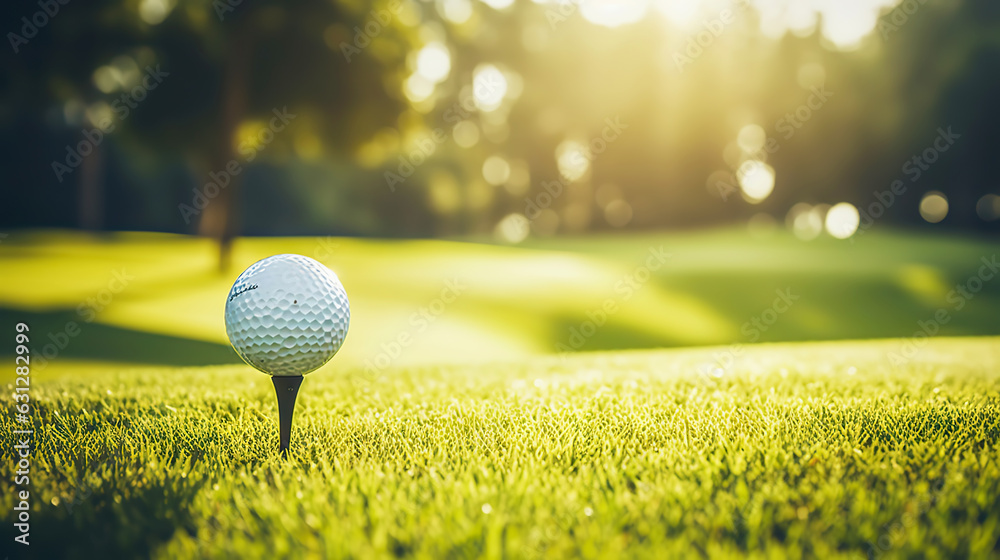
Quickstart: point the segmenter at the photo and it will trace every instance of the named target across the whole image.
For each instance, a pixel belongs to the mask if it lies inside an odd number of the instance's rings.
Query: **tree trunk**
[[[103,159],[103,151],[101,145],[97,144],[90,156],[83,159],[78,182],[78,219],[81,229],[93,231],[103,230],[104,192]]]
[[[243,19],[235,23],[237,27],[227,45],[227,50],[220,103],[222,114],[219,139],[219,149],[213,161],[212,170],[219,176],[228,177],[228,185],[223,185],[210,178],[205,180],[215,182],[219,187],[219,195],[206,206],[199,225],[199,234],[217,239],[219,249],[219,271],[223,273],[230,269],[232,245],[238,231],[238,206],[242,173],[238,175],[230,175],[226,169],[229,164],[235,161],[243,165],[238,158],[235,143],[237,130],[246,112],[247,100],[246,92],[250,58],[251,39],[250,20]]]

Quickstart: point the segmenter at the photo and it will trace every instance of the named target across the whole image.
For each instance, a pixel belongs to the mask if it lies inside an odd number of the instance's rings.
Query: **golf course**
[[[15,363],[15,324],[26,324],[31,359],[30,558],[464,557],[976,558],[1000,557],[1000,280],[991,282],[996,244],[969,238],[886,232],[806,242],[780,230],[763,239],[732,228],[688,233],[587,236],[533,240],[514,247],[470,239],[412,241],[333,238],[241,238],[235,242],[231,270],[219,272],[214,244],[196,237],[153,233],[89,234],[37,230],[11,234],[0,242],[0,307],[10,340],[0,353]],[[277,411],[270,379],[241,362],[228,343],[222,315],[228,290],[241,269],[277,252],[309,255],[336,271],[351,300],[351,325],[341,353],[302,383],[288,457],[277,451]],[[16,537],[17,461],[0,464],[4,547]],[[0,425],[4,448],[14,450],[27,424],[18,422],[13,398],[4,400]],[[13,367],[0,380],[14,393]]]
[[[507,559],[1000,560],[1000,1],[988,0],[13,0],[1,3],[0,108],[0,401],[0,560],[145,560]]]

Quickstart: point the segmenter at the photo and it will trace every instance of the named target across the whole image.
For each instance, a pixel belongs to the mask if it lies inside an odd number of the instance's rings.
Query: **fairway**
[[[1000,531],[1000,377],[1000,340],[994,338],[932,339],[902,365],[890,366],[885,355],[899,351],[904,341],[761,345],[746,351],[735,367],[720,377],[698,373],[719,349],[603,353],[472,366],[393,368],[374,379],[357,366],[305,377],[289,459],[276,454],[276,412],[270,380],[247,366],[168,368],[66,363],[59,371],[37,374],[32,385],[37,430],[32,460],[34,497],[32,551],[38,558],[317,557],[620,557],[768,557],[873,558],[997,557]],[[3,462],[0,487],[5,512],[13,508],[13,463]],[[5,403],[1,423],[7,449],[13,445],[13,410]]]
[[[389,365],[436,365],[526,358],[582,351],[721,345],[740,343],[903,337],[1000,335],[1000,281],[985,281],[968,297],[956,302],[955,290],[977,276],[984,259],[996,261],[997,247],[983,240],[924,236],[894,232],[867,233],[853,243],[824,238],[807,243],[786,232],[776,232],[768,239],[753,239],[740,228],[687,233],[638,234],[540,240],[516,247],[461,241],[429,240],[403,241],[330,237],[242,238],[236,242],[231,272],[217,272],[217,250],[209,240],[186,236],[143,233],[87,235],[45,231],[11,234],[0,246],[0,265],[6,274],[0,286],[0,320],[28,322],[41,338],[34,338],[36,370],[56,367],[66,358],[164,365],[198,365],[240,363],[226,336],[223,319],[226,294],[239,272],[255,261],[279,253],[296,253],[315,258],[337,272],[349,295],[353,314],[347,340],[335,363],[318,372],[335,376],[336,367],[362,365],[377,374]],[[47,335],[64,332],[70,320],[81,328],[61,349]],[[767,316],[780,292],[795,298],[776,318]],[[931,332],[920,326],[944,308],[950,317]],[[754,319],[770,319],[765,325],[753,326]],[[0,356],[13,348],[0,346]]]

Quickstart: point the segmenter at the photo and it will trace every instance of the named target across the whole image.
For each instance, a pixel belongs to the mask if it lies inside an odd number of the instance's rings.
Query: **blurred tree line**
[[[937,228],[996,231],[998,225],[976,215],[976,203],[984,194],[1000,192],[995,164],[1000,138],[1000,5],[989,0],[927,1],[901,22],[898,12],[887,13],[859,48],[845,53],[830,47],[819,33],[766,38],[752,12],[694,48],[699,33],[711,28],[711,15],[686,30],[670,28],[657,16],[612,29],[583,20],[575,5],[516,2],[505,9],[464,1],[246,0],[47,0],[7,2],[1,9],[8,42],[0,73],[0,152],[5,173],[0,228],[51,227],[176,231],[217,237],[226,256],[229,239],[238,234],[320,234],[420,236],[490,232],[509,213],[529,214],[536,234],[624,228],[678,228],[742,221],[762,211],[781,221],[794,204],[851,202],[863,210],[896,179],[907,179],[902,166],[933,144],[940,128],[949,128],[961,138],[884,211],[883,223],[921,227],[920,194],[933,189],[947,194],[952,208]],[[765,157],[775,171],[774,192],[756,205],[720,191],[716,178],[736,173],[740,161],[731,154],[738,132],[749,123],[757,124],[779,148]],[[626,219],[604,212],[616,200]],[[618,133],[598,142],[611,122]],[[586,149],[559,159],[568,146]],[[501,84],[490,84],[491,71],[501,76]],[[445,56],[426,47],[443,44]]]

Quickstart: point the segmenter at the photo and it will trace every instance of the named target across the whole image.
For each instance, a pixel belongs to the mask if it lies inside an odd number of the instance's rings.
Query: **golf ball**
[[[347,295],[336,274],[318,261],[301,255],[282,254],[269,257],[254,263],[237,278],[229,293],[225,308],[225,320],[228,337],[235,350],[246,363],[265,373],[278,376],[299,376],[319,368],[332,358],[343,344],[350,322],[350,310]]]

